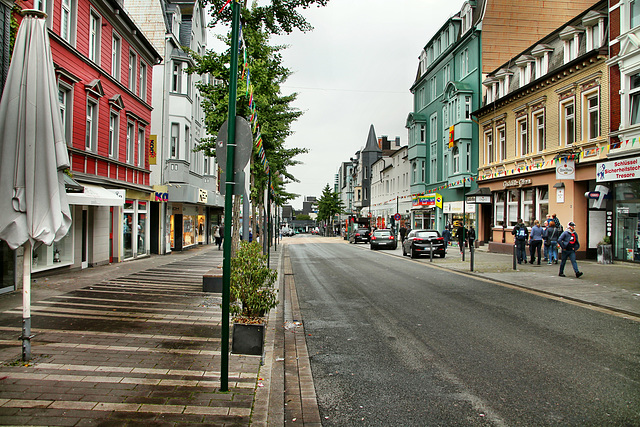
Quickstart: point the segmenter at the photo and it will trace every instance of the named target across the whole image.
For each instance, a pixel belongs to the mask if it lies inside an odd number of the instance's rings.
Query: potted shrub
[[[609,236],[605,236],[597,245],[597,262],[603,264],[609,264],[613,263],[612,256],[612,249],[611,240]]]
[[[267,255],[262,253],[262,248],[259,243],[242,241],[235,257],[231,259],[230,295],[232,303],[230,310],[233,316],[232,353],[262,355],[265,329],[265,315],[278,304],[277,297],[277,291],[274,286],[278,273],[267,266]]]

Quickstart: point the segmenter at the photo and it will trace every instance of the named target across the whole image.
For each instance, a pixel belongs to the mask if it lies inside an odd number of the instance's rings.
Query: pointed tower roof
[[[373,124],[370,127],[368,136],[366,144],[363,150],[363,154],[365,152],[381,152],[381,148],[379,147]]]

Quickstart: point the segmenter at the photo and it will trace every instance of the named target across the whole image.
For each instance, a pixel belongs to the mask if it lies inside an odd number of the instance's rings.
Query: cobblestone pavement
[[[221,263],[221,251],[208,249],[193,252],[194,256],[181,256],[178,260],[138,271],[116,278],[102,280],[69,292],[48,292],[46,297],[32,302],[32,329],[36,336],[32,341],[33,361],[25,365],[20,360],[21,308],[15,307],[0,312],[0,425],[180,425],[190,423],[220,425],[249,425],[260,368],[260,357],[231,355],[229,361],[229,392],[220,393],[220,294],[202,294],[202,274]],[[61,283],[65,279],[53,277],[50,282]]]

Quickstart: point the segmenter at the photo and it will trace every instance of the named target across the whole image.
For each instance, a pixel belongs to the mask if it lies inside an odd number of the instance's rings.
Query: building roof
[[[362,152],[381,152],[381,148],[379,147],[373,124],[371,124],[368,135],[366,144]]]

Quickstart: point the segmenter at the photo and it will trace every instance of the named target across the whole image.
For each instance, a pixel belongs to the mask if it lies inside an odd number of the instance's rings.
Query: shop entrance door
[[[633,261],[640,262],[640,220],[637,212],[630,212],[624,208],[618,210],[616,233],[616,241],[615,243],[617,251],[616,258],[625,261]]]
[[[81,268],[83,269],[88,268],[88,210],[83,208],[82,213],[82,221],[81,244]]]

